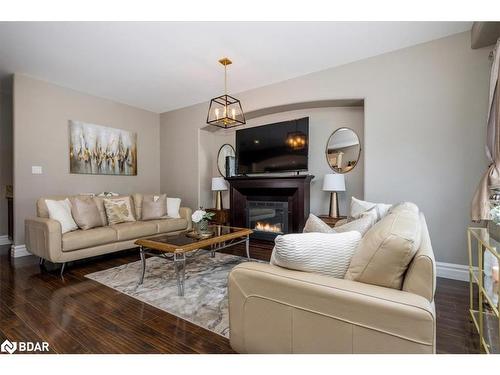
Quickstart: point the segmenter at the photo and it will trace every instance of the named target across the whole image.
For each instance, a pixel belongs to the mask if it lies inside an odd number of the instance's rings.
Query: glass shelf
[[[491,236],[487,228],[470,227],[468,230],[468,249],[470,277],[470,314],[476,328],[480,337],[480,346],[487,353],[500,353],[499,294],[499,285],[498,280],[494,281],[492,265],[497,265],[500,258],[500,242]],[[473,242],[477,243],[476,251],[473,250]]]

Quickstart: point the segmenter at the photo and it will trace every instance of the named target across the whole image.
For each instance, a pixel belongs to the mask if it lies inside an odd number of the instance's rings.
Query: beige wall
[[[5,198],[5,193],[6,185],[11,185],[13,177],[12,158],[13,149],[12,130],[12,80],[11,77],[5,79],[0,82],[0,236],[7,235],[8,229],[8,225],[7,202]]]
[[[159,115],[155,113],[81,93],[21,75],[14,75],[14,151],[15,245],[24,244],[24,218],[35,214],[35,202],[38,197],[59,194],[72,194],[88,192],[114,191],[120,193],[145,192],[158,191],[160,187],[159,150]],[[113,176],[69,174],[68,120],[76,120],[138,132],[138,176]],[[44,170],[42,175],[31,175],[31,166],[41,166]]]
[[[363,118],[364,112],[363,107],[330,107],[298,110],[273,114],[252,119],[248,121],[245,127],[251,127],[263,125],[305,117],[309,117],[309,168],[308,173],[315,176],[311,183],[311,191],[310,204],[311,212],[317,214],[327,214],[329,206],[329,193],[323,192],[322,187],[324,175],[333,172],[326,163],[325,150],[327,140],[334,130],[343,127],[347,127],[356,131],[360,138],[361,144],[363,144],[364,133]],[[217,153],[221,145],[228,143],[234,146],[236,129],[228,130],[221,129],[216,132],[209,132],[205,130],[200,130],[199,164],[200,205],[206,207],[212,207],[214,203],[214,196],[211,190],[211,177],[219,175],[217,169]],[[364,166],[362,153],[360,162],[350,173],[346,174],[346,192],[339,195],[340,213],[346,215],[351,196],[362,198],[364,194],[363,190]],[[223,195],[225,207],[229,207],[229,193],[224,191]]]
[[[365,98],[365,145],[364,152],[365,174],[365,198],[374,201],[393,203],[408,200],[417,203],[426,215],[437,261],[462,264],[467,264],[465,229],[469,222],[470,201],[474,190],[487,165],[483,150],[487,104],[489,67],[488,49],[470,50],[470,33],[462,33],[453,36],[253,90],[237,94],[247,112],[273,106],[310,101],[349,98]],[[205,125],[207,103],[161,114],[161,187],[180,196],[192,207],[197,206],[199,189],[198,173],[198,131]]]

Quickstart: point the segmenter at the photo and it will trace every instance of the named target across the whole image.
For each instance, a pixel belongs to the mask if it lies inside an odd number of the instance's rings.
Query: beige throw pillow
[[[131,201],[130,197],[121,197],[117,198],[105,198],[104,203],[107,219],[109,225],[113,225],[125,222],[131,222],[135,221],[132,209]]]
[[[142,202],[141,219],[144,220],[148,220],[159,219],[167,215],[167,197],[165,193],[161,195],[144,195]]]
[[[334,227],[334,231],[338,233],[353,231],[358,231],[363,237],[367,233],[370,228],[377,222],[377,215],[375,211],[369,210],[361,215],[359,218],[345,223],[342,225]]]
[[[310,214],[305,224],[303,231],[305,233],[335,233],[335,230],[328,225],[318,217],[314,214]]]
[[[416,206],[398,206],[372,227],[364,236],[352,259],[348,270],[345,276],[346,279],[397,289],[401,289],[405,272],[412,259],[420,246],[421,238],[421,224]]]
[[[105,225],[105,224],[102,220],[100,213],[95,200],[91,197],[80,196],[82,197],[74,197],[70,199],[71,203],[71,210],[73,217],[79,228],[83,230],[87,230],[95,227],[99,227]]]

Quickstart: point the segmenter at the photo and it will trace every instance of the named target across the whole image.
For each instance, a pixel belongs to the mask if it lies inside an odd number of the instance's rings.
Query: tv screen
[[[308,141],[309,117],[250,128],[238,130],[236,132],[236,151],[237,173],[242,174],[265,173],[292,171],[303,171],[308,169]]]

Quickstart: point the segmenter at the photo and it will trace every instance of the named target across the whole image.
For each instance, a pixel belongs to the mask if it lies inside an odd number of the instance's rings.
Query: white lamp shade
[[[212,180],[212,191],[221,191],[228,190],[228,186],[226,180],[222,177],[213,177]]]
[[[323,187],[323,191],[345,191],[345,179],[343,174],[326,174],[324,178]]]

